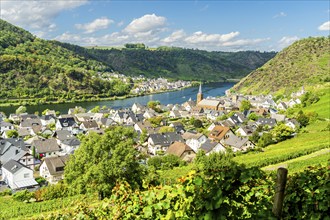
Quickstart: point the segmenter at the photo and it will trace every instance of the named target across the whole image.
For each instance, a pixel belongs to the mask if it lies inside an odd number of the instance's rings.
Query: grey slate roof
[[[61,126],[61,127],[65,128],[66,127],[71,127],[75,125],[76,125],[76,123],[73,117],[69,117],[65,118],[59,118],[58,120]]]
[[[16,161],[11,159],[12,160],[10,160],[3,165],[3,169],[4,168],[10,172],[10,173],[14,174],[20,170],[21,169],[23,168],[30,169],[26,167],[20,163]]]
[[[275,119],[263,118],[259,118],[256,122],[257,124],[266,125],[271,126],[269,127],[274,127],[276,125],[276,121]]]
[[[209,139],[207,139],[203,144],[202,142],[200,149],[201,149],[206,153],[210,152],[218,143],[217,142],[213,142]]]
[[[60,148],[57,143],[55,139],[43,139],[41,140],[34,140],[32,144],[32,146],[35,146],[35,149],[37,153],[46,153],[58,151],[60,150]]]
[[[248,138],[244,138],[235,136],[231,136],[223,142],[225,143],[223,144],[239,149],[241,149],[244,144],[248,141]]]
[[[66,130],[56,130],[54,133],[53,137],[55,137],[59,140],[61,141],[69,139],[76,139],[76,137],[70,132]]]
[[[175,141],[182,142],[184,141],[182,137],[178,134],[174,132],[166,132],[168,133],[158,134],[159,133],[154,134],[150,134],[150,137],[153,141],[154,145],[168,146],[175,142]]]

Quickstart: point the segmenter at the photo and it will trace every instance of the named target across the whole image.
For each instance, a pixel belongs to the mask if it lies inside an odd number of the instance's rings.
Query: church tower
[[[199,91],[197,95],[197,100],[196,104],[197,104],[202,100],[203,100],[202,88],[201,84],[202,85],[200,82]]]

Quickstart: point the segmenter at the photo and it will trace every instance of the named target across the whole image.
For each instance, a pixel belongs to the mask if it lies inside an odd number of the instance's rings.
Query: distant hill
[[[149,77],[163,77],[175,79],[194,80],[216,81],[230,79],[240,79],[253,70],[261,66],[270,59],[275,56],[275,52],[241,51],[243,52],[211,52],[200,50],[178,48],[176,47],[161,47],[153,49],[148,49],[140,46],[137,48],[125,48],[119,49],[113,48],[107,49],[102,47],[88,48],[84,48],[74,45],[58,42],[59,45],[86,57],[95,59],[108,65],[120,73],[131,76],[143,75]]]
[[[296,91],[303,86],[307,87],[322,84],[330,81],[330,44],[329,37],[321,37],[313,38],[311,37],[306,39],[300,40],[294,43],[277,54],[273,59],[269,60],[266,64],[252,72],[238,83],[234,86],[233,90],[246,94],[250,93],[254,94],[267,93],[290,94],[292,91]]]
[[[227,52],[210,52],[199,50],[177,48],[161,47],[154,49],[148,49],[142,44],[128,44],[122,49],[89,49],[61,42],[44,40],[36,37],[30,33],[5,21],[0,19],[0,99],[32,98],[41,98],[49,100],[57,100],[80,99],[86,97],[124,95],[129,93],[131,86],[117,79],[108,80],[111,72],[118,72],[130,76],[143,75],[149,77],[163,77],[176,79],[215,81],[242,78],[251,71],[259,67],[273,57],[276,53],[249,51],[233,53]]]

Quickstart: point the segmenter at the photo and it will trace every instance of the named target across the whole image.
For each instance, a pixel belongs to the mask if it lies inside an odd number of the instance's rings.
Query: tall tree
[[[98,192],[100,200],[110,195],[112,189],[115,185],[117,181],[125,180],[134,188],[141,186],[144,171],[137,161],[138,152],[133,147],[135,134],[132,129],[121,127],[116,127],[108,130],[101,136],[95,133],[91,133],[90,135],[84,137],[80,146],[71,157],[65,168],[65,180],[77,193]]]

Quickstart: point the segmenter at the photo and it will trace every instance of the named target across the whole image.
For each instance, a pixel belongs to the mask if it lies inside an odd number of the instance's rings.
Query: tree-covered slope
[[[100,49],[96,48],[87,49],[74,45],[58,42],[58,44],[86,57],[96,59],[110,66],[116,71],[131,76],[144,75],[148,77],[158,77],[160,76],[174,79],[199,80],[215,80],[236,79],[241,78],[253,70],[261,66],[270,59],[274,57],[276,53],[268,52],[247,51],[232,53],[234,52],[210,52],[199,50],[188,49],[168,47],[161,47],[154,49],[147,49],[143,48],[135,49],[129,48],[117,49],[113,48],[109,49]]]
[[[20,28],[14,26],[3,20],[0,20],[0,81],[1,87],[0,94],[0,98],[23,98],[44,97],[57,99],[59,97],[72,98],[73,96],[87,94],[97,94],[118,95],[127,93],[129,91],[122,82],[103,80],[100,76],[99,72],[113,71],[109,67],[99,62],[79,55],[50,41],[43,40],[35,37],[28,32]]]
[[[330,81],[329,71],[330,73],[330,42],[328,37],[318,37],[316,38],[309,38],[297,41],[287,48],[277,54],[276,56],[261,67],[252,72],[246,77],[242,79],[239,83],[234,86],[234,90],[244,93],[251,93],[255,94],[262,93],[272,93],[287,94],[297,90],[303,86],[308,87]]]

